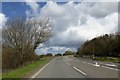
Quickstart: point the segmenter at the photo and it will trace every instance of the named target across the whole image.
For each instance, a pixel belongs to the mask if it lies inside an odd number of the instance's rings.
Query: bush
[[[55,54],[55,56],[62,56],[62,54],[58,53],[59,54]]]
[[[52,53],[47,53],[46,56],[49,57],[53,56]]]

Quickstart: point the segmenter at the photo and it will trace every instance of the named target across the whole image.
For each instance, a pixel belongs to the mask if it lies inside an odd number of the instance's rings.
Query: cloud
[[[2,40],[2,28],[5,24],[7,20],[7,17],[2,13],[0,13],[0,43]]]
[[[64,51],[65,52],[67,50],[76,51],[76,49],[74,48],[69,48],[57,46],[53,46],[49,47],[46,47],[38,48],[36,51],[37,54],[41,54],[54,53],[52,54],[62,53],[62,55]]]
[[[25,0],[26,4],[26,5],[30,7],[30,10],[27,10],[26,13],[27,17],[30,17],[38,14],[39,12],[38,13],[39,7],[39,6],[36,1],[37,0]]]
[[[111,14],[118,11],[118,3],[116,2],[98,2],[100,3],[95,3],[94,5],[89,8],[88,9],[88,13],[93,16],[97,18],[99,18],[107,16],[109,14]]]
[[[0,28],[1,30],[2,26],[4,26],[7,20],[7,17],[2,13],[0,13]]]
[[[45,44],[50,46],[46,46],[43,44],[44,46],[40,49],[39,49],[36,51],[40,53],[45,52],[43,53],[52,52],[54,53],[60,50],[62,53],[69,48],[72,49],[70,50],[77,49],[82,44],[83,44],[84,41],[89,40],[97,36],[102,35],[108,33],[112,33],[117,31],[118,23],[118,11],[117,13],[118,7],[118,3],[112,2],[83,2],[76,4],[75,3],[71,1],[67,3],[63,4],[57,4],[57,3],[52,1],[48,1],[39,11],[38,16],[41,17],[49,17],[52,22],[53,22],[54,26],[53,33],[54,31],[54,37],[53,37],[47,42]],[[39,45],[38,49],[40,47]]]

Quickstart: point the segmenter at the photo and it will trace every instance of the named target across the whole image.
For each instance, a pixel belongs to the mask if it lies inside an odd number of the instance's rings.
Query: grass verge
[[[27,65],[20,68],[15,69],[7,73],[3,73],[2,76],[3,79],[8,78],[24,78],[25,76],[26,75],[27,75],[34,71],[34,70],[42,67],[46,64],[51,60],[54,58],[52,57],[48,58],[46,58],[38,60],[39,61],[34,61]]]
[[[110,57],[97,57],[93,60],[101,61],[108,62],[120,63],[120,58]]]

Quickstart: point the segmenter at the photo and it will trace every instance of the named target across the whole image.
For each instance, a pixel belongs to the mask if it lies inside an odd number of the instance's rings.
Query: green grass
[[[2,78],[23,78],[24,76],[29,74],[34,71],[34,70],[44,66],[46,64],[52,59],[52,57],[50,58],[41,59],[37,61],[35,61],[27,65],[20,68],[15,69],[7,73],[3,73],[2,76]]]
[[[94,60],[107,62],[111,62],[120,63],[120,58],[110,57],[96,57]]]
[[[1,72],[0,75],[0,80],[1,80],[2,76]]]

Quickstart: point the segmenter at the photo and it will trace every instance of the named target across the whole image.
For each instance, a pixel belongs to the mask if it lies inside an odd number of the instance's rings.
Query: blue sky
[[[3,12],[6,16],[7,17],[11,18],[14,17],[26,17],[26,12],[25,14],[26,10],[29,10],[30,9],[29,6],[27,6],[25,2],[3,2],[2,5],[2,14]],[[45,2],[40,2],[38,3],[40,7],[41,8],[47,3]]]
[[[0,26],[3,22],[4,24],[8,19],[12,19],[14,17],[23,17],[27,18],[32,17],[39,18],[43,17],[45,18],[49,18],[51,22],[54,26],[53,27],[53,31],[54,35],[51,39],[44,43],[40,44],[36,50],[36,53],[39,54],[44,53],[44,54],[50,52],[54,54],[59,53],[63,53],[67,50],[69,50],[76,51],[85,41],[101,35],[106,34],[117,32],[118,25],[118,3],[116,2],[84,2],[76,3],[72,1],[66,2],[59,2],[50,1],[50,0],[46,2],[37,2],[34,0],[30,0],[34,2],[31,3],[26,0],[26,2],[3,2],[2,5],[2,13],[0,13]]]
[[[30,7],[25,4],[27,3],[23,2],[2,2],[2,14],[3,12],[6,16],[7,17],[11,18],[14,17],[26,17],[26,15],[25,11],[30,9]],[[45,4],[46,6],[46,2],[38,2],[39,6],[39,8],[42,8]],[[61,5],[66,3],[68,2],[58,2],[56,3]],[[75,2],[76,4],[81,2]]]
[[[18,2],[10,2],[12,3],[8,2],[3,2],[2,5],[2,11],[6,16],[7,17],[18,17],[22,16],[25,17],[26,16],[25,12],[27,8],[25,4],[26,3],[20,2],[22,3]]]

